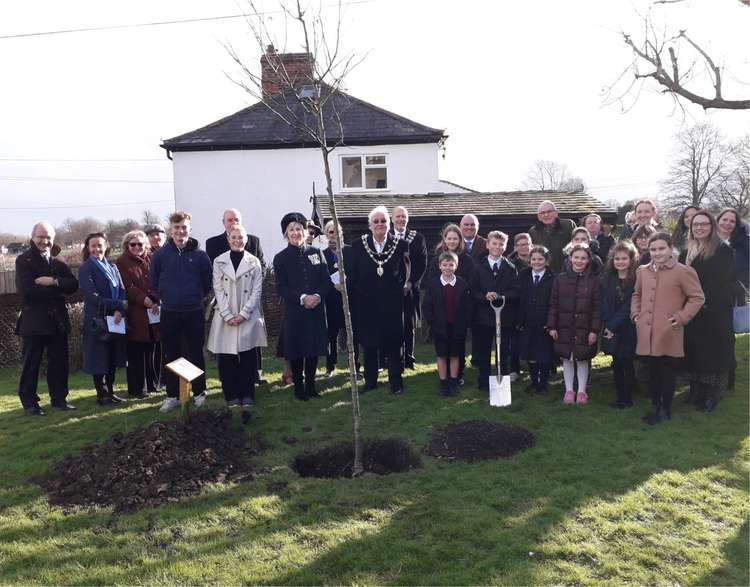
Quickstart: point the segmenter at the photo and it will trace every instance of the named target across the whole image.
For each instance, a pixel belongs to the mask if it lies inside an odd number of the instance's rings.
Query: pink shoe
[[[576,403],[578,404],[585,405],[588,401],[588,396],[586,392],[584,391],[579,391],[577,394],[576,399]]]
[[[565,392],[565,393],[563,401],[565,405],[571,405],[573,404],[575,399],[575,395],[574,391],[570,390],[569,390]]]

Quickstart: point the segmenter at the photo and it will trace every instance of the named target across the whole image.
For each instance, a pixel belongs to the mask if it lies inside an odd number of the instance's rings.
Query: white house
[[[176,207],[193,213],[193,235],[202,242],[221,231],[221,213],[227,207],[237,207],[243,214],[243,221],[248,231],[259,236],[267,257],[271,257],[284,246],[279,223],[283,214],[290,211],[310,212],[313,186],[318,195],[325,194],[325,181],[320,150],[297,129],[287,124],[260,102],[204,127],[164,141],[162,145],[173,162]],[[330,145],[344,140],[331,155],[334,190],[342,198],[352,195],[454,193],[471,191],[438,178],[438,151],[447,137],[442,129],[430,128],[343,93],[338,93],[330,103],[342,124],[328,112],[327,134]],[[290,76],[298,75],[301,80],[309,70],[310,57],[306,54],[277,54],[269,47],[269,53],[261,58],[264,93],[278,95],[278,80],[268,58],[280,61]],[[287,101],[290,108],[300,107],[293,96]]]

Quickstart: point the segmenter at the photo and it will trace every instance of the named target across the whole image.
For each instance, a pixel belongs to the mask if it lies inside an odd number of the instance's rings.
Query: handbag
[[[106,321],[106,319],[100,316],[93,316],[91,323],[91,331],[94,336],[95,340],[102,342],[108,342],[112,340],[113,334],[109,330]]]
[[[739,280],[738,282],[744,293],[744,300],[745,304],[743,305],[736,304],[733,309],[733,327],[734,333],[739,334],[750,333],[750,306],[747,302],[748,294],[748,290]]]

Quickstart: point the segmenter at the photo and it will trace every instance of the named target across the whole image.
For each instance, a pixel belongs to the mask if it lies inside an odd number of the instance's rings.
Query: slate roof
[[[449,217],[454,219],[466,213],[473,213],[479,217],[516,216],[535,218],[538,206],[544,200],[554,201],[561,216],[566,217],[581,216],[587,213],[597,213],[610,219],[616,215],[616,211],[592,196],[582,192],[516,191],[514,192],[487,192],[408,194],[342,194],[337,196],[336,201],[337,212],[341,219],[363,219],[375,206],[384,205],[390,210],[399,205],[404,206],[408,209],[410,217]],[[318,195],[317,204],[322,216],[327,219],[331,218],[328,198],[324,195]]]
[[[163,141],[161,147],[170,151],[265,149],[317,146],[304,132],[288,124],[261,102],[196,130]],[[335,145],[342,133],[335,113],[339,114],[345,145],[366,145],[420,143],[437,143],[447,137],[442,129],[428,127],[373,105],[342,92],[337,92],[327,103],[324,112],[328,142]],[[285,99],[286,107],[301,115],[303,111],[302,107],[293,95]]]

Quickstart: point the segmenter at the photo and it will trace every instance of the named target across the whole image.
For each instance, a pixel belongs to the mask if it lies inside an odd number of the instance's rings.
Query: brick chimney
[[[308,53],[277,53],[273,45],[268,45],[265,55],[260,58],[262,75],[262,90],[264,98],[273,96],[280,93],[287,83],[287,78],[294,86],[308,84],[312,78],[313,56]]]

